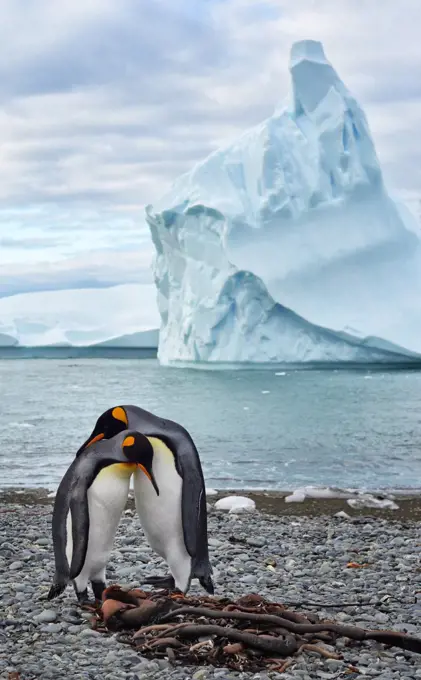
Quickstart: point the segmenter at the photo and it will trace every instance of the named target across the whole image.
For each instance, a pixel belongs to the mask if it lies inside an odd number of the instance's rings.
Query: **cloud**
[[[118,252],[110,250],[87,252],[77,257],[69,257],[53,262],[48,260],[2,266],[0,274],[0,298],[20,293],[26,290],[37,291],[88,288],[102,288],[120,284],[121,282],[147,284],[153,283],[153,279],[151,267],[152,255],[152,249],[149,245],[142,250],[137,247],[130,250],[126,245],[126,249]]]
[[[305,38],[322,39],[328,57],[365,109],[388,183],[404,196],[416,196],[421,183],[421,146],[419,130],[421,107],[421,45],[418,34],[419,0],[383,0],[381,10],[370,0],[345,0],[339,4],[333,0],[202,0],[120,0],[63,0],[59,4],[53,0],[0,0],[0,265],[0,293],[46,287],[132,281],[150,276],[151,241],[143,218],[143,205],[158,199],[174,178],[221,144],[270,115],[289,89],[288,54],[292,41]]]

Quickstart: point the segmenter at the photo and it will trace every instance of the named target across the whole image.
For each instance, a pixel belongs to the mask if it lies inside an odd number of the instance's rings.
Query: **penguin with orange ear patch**
[[[163,588],[178,589],[185,593],[189,590],[191,580],[196,578],[208,593],[213,594],[212,568],[209,559],[207,525],[207,510],[204,479],[199,455],[193,439],[185,428],[178,423],[165,419],[134,405],[119,405],[106,411],[99,417],[91,434],[79,450],[78,455],[83,455],[103,439],[107,440],[126,429],[139,432],[147,438],[153,450],[152,466],[160,491],[159,499],[147,478],[138,468],[134,474],[134,493],[137,512],[148,541],[153,550],[167,562],[171,574],[146,578],[144,582]]]
[[[110,439],[99,438],[78,454],[70,466],[58,488],[54,505],[52,527],[55,561],[55,578],[47,599],[52,599],[64,591],[67,584],[72,580],[78,599],[82,604],[88,601],[87,584],[91,582],[95,598],[100,601],[105,585],[105,570],[112,548],[116,531],[128,497],[131,475],[139,469],[148,479],[157,496],[159,492],[152,469],[153,449],[147,438],[137,431],[125,430]]]

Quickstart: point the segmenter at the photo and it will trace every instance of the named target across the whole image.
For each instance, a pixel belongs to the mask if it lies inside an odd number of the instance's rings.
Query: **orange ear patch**
[[[133,446],[135,442],[135,438],[133,436],[129,436],[125,438],[123,442],[123,447],[128,447]]]
[[[127,425],[128,425],[128,421],[127,416],[123,408],[121,407],[115,407],[112,412],[112,415],[115,419],[120,421]]]

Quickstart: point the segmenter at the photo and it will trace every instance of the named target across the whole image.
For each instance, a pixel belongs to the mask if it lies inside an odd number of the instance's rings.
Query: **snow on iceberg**
[[[326,58],[321,43],[304,40],[292,46],[290,64],[292,95],[288,104],[226,148],[219,149],[180,178],[158,204],[145,210],[156,251],[155,274],[162,323],[158,356],[163,363],[182,361],[381,361],[389,356],[421,351],[421,243],[415,218],[388,196],[365,115]]]
[[[38,346],[65,345],[82,346],[105,343],[109,346],[146,346],[137,344],[143,340],[149,342],[157,338],[156,328],[160,325],[159,315],[154,302],[155,293],[153,284],[148,285],[126,284],[107,288],[62,290],[19,294],[0,299],[0,333],[16,338],[21,346]]]

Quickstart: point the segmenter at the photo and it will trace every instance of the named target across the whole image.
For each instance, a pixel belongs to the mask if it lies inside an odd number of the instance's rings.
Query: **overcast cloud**
[[[421,43],[419,39],[419,0],[340,0],[141,0],[0,0],[0,295],[36,289],[108,285],[120,282],[149,281],[152,248],[143,217],[143,206],[159,198],[174,178],[221,144],[269,115],[289,91],[288,54],[292,41],[306,38],[321,39],[331,62],[365,109],[389,187],[411,202],[419,197],[421,182]]]

